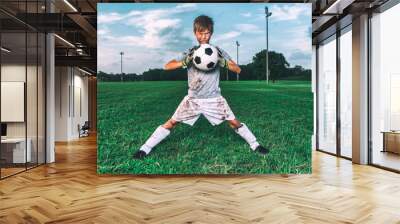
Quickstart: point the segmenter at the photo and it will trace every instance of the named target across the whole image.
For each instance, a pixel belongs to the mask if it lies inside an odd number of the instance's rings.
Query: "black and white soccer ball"
[[[217,66],[218,62],[218,52],[217,48],[209,44],[201,44],[199,48],[194,52],[193,57],[193,63],[199,70],[206,71],[210,71],[214,69]]]

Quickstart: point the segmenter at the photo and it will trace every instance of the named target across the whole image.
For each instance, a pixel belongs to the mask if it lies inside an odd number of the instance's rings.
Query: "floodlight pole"
[[[226,70],[226,81],[229,81],[229,72],[227,67]]]
[[[237,64],[239,67],[239,47],[240,45],[238,41],[236,41],[237,51]],[[237,81],[239,81],[239,75],[237,72]]]
[[[269,10],[267,6],[265,7],[266,19],[266,82],[268,85],[269,81],[269,63],[268,58],[269,58],[268,41],[268,16],[269,18],[272,14]]]
[[[123,82],[123,77],[122,64],[122,57],[124,54],[124,52],[120,52],[121,58],[121,82]]]

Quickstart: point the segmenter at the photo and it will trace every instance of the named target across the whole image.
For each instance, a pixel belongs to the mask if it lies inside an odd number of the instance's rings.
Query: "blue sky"
[[[119,52],[123,51],[123,73],[135,73],[139,74],[151,68],[160,68],[171,59],[178,58],[183,51],[197,44],[193,32],[193,20],[199,15],[204,14],[214,18],[214,33],[211,39],[210,43],[223,48],[236,62],[236,46],[235,41],[239,41],[239,64],[246,64],[251,62],[253,56],[258,52],[266,48],[265,14],[264,7],[268,6],[273,15],[269,19],[269,49],[283,53],[291,66],[300,65],[306,68],[311,68],[311,4],[293,3],[276,4],[264,3],[243,3],[239,4],[225,3],[206,4],[202,3],[184,3],[180,4],[170,3],[98,3],[98,71],[120,73],[120,57]]]

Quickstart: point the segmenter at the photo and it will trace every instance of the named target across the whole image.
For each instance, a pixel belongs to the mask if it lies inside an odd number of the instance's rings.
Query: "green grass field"
[[[237,119],[247,124],[262,145],[271,146],[271,152],[265,156],[252,152],[246,142],[232,130],[226,122],[218,126],[213,126],[202,116],[193,127],[180,123],[171,133],[167,139],[154,148],[151,154],[143,160],[133,160],[132,156],[160,124],[162,124],[171,117],[179,103],[187,92],[187,82],[180,81],[174,82],[134,82],[120,83],[98,82],[98,172],[102,174],[258,174],[285,173],[311,173],[311,138],[313,127],[313,102],[310,82],[294,81],[281,81],[267,86],[265,82],[257,81],[221,82],[222,95],[226,98]]]

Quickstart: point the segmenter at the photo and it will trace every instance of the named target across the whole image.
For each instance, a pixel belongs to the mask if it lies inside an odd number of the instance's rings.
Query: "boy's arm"
[[[166,64],[165,63],[164,69],[167,70],[173,70],[179,68],[183,66],[183,62],[182,61],[178,61],[174,59],[175,60],[172,60]]]
[[[187,68],[190,65],[193,58],[194,51],[199,48],[199,46],[195,46],[186,53],[184,53],[184,57],[179,61],[175,59],[167,63],[164,67],[165,70],[172,70],[183,67],[183,68]]]
[[[241,72],[241,68],[234,62],[235,61],[229,60],[227,64],[229,70],[236,73],[237,74],[239,74]]]
[[[231,71],[237,73],[235,74],[239,74],[241,72],[241,68],[235,63],[227,53],[218,47],[216,47],[218,51],[219,61],[220,66],[226,68],[227,68]]]
[[[228,60],[224,58],[220,58],[219,61],[220,66],[226,68],[227,68],[231,71],[237,73],[235,74],[239,74],[241,72],[241,68],[232,60]]]

